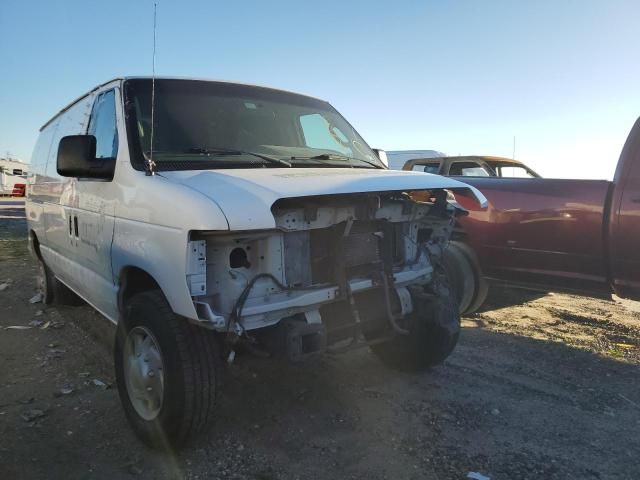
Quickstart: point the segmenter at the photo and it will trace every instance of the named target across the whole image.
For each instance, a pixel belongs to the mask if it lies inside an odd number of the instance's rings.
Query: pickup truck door
[[[484,273],[493,279],[544,288],[585,292],[595,295],[605,295],[609,292],[603,242],[603,213],[611,182],[592,180],[570,180],[531,178],[473,178],[467,177],[461,180],[476,187],[488,198],[489,208],[485,211],[470,211],[470,215],[459,220],[479,258]]]
[[[640,119],[638,119],[630,133],[621,155],[614,179],[614,186],[609,233],[609,257],[613,287],[618,296],[640,300]]]

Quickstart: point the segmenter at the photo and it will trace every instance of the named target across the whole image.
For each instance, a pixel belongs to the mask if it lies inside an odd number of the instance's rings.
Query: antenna
[[[155,173],[156,164],[153,159],[154,135],[155,104],[155,78],[156,56],[156,36],[157,2],[154,1],[153,22],[153,44],[152,67],[152,81],[151,104],[151,121],[150,144],[150,154],[146,164],[146,176],[153,176]]]
[[[512,156],[512,160],[515,160],[516,142],[516,138],[514,134],[513,139],[513,147]]]

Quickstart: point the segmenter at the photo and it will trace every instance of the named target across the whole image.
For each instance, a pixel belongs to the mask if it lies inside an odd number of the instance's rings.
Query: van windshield
[[[155,79],[153,158],[159,170],[227,168],[284,167],[324,166],[358,168],[384,168],[378,158],[350,124],[328,103],[311,97],[259,87],[208,81]],[[151,107],[152,83],[150,79],[129,79],[124,85],[128,136],[133,165],[141,170],[151,151]]]

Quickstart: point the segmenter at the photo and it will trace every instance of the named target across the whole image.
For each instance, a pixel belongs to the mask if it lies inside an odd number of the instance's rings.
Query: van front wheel
[[[214,418],[217,397],[220,387],[223,365],[217,338],[214,333],[194,325],[173,313],[168,303],[160,291],[149,291],[134,295],[125,305],[123,317],[119,323],[114,352],[116,380],[121,401],[127,418],[139,438],[148,445],[165,450],[179,448],[198,434],[207,430]]]
[[[414,311],[408,318],[408,335],[398,335],[383,343],[372,343],[371,348],[382,362],[393,368],[403,371],[417,372],[442,363],[451,354],[457,343],[460,331],[460,318],[457,298],[450,287],[446,272],[443,268],[438,267],[428,291],[413,295]]]

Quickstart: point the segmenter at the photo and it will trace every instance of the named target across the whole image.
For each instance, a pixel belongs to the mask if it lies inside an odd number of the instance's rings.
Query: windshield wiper
[[[283,165],[290,168],[292,165],[289,161],[268,155],[259,153],[235,149],[231,149],[216,147],[195,147],[193,148],[186,149],[184,153],[204,154],[208,155],[212,154],[217,155],[247,155],[262,159],[270,163]]]
[[[373,162],[364,159],[337,154],[321,154],[317,155],[308,157],[291,157],[291,160],[344,160],[348,161],[353,160],[365,163],[377,169],[384,168],[379,165]]]

